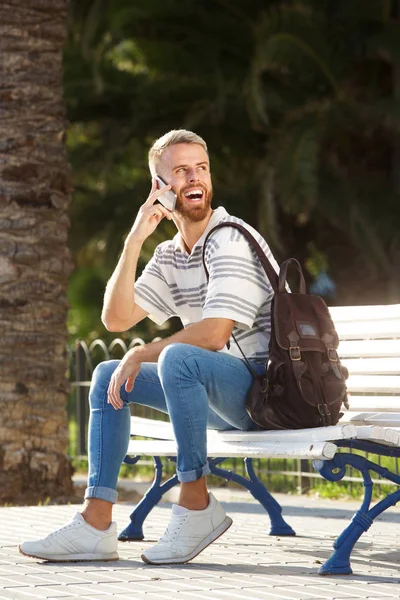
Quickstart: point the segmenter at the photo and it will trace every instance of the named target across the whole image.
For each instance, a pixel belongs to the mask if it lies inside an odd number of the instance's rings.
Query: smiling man
[[[144,562],[154,564],[185,563],[193,558],[228,529],[232,522],[214,496],[207,491],[206,477],[210,472],[207,460],[207,428],[251,430],[257,428],[245,411],[245,399],[253,379],[238,348],[230,342],[232,331],[256,372],[263,373],[268,351],[272,290],[257,259],[243,235],[234,228],[226,227],[213,233],[207,243],[206,262],[209,273],[208,282],[202,261],[203,242],[208,232],[218,223],[229,220],[242,224],[253,233],[277,270],[277,266],[266,243],[257,232],[242,221],[229,215],[222,206],[213,211],[211,204],[213,193],[207,145],[197,134],[184,130],[173,130],[156,141],[148,154],[153,184],[148,200],[142,206],[126,239],[120,259],[106,288],[102,319],[109,331],[127,331],[147,316],[160,325],[173,316],[180,317],[184,329],[166,339],[130,350],[121,361],[113,360],[101,363],[95,370],[90,391],[89,458],[89,475],[83,510],[68,524],[44,539],[21,544],[20,551],[29,556],[49,560],[114,560],[118,558],[116,524],[112,522],[112,507],[117,499],[116,487],[119,470],[128,448],[130,425],[129,403],[145,405],[169,414],[177,444],[177,474],[181,484],[179,502],[173,506],[171,521],[158,543],[142,554]],[[173,239],[160,244],[140,277],[136,279],[137,262],[144,242],[164,218],[174,221],[178,231]],[[168,189],[176,194],[176,205],[173,213],[155,201]],[[168,185],[158,190],[156,176],[161,177]]]

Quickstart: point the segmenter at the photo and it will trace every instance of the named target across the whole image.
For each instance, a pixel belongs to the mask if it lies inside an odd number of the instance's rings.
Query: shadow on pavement
[[[331,508],[314,506],[310,501],[310,506],[297,506],[288,504],[284,504],[282,513],[285,518],[290,516],[301,517],[315,517],[337,519],[351,519],[355,513],[355,509]],[[260,506],[253,503],[241,503],[220,501],[227,512],[247,513],[256,514],[262,514],[266,511]],[[382,522],[391,522],[400,523],[400,512],[394,512],[389,510],[376,519]],[[307,504],[307,498],[303,501]],[[361,506],[361,500],[359,505]]]
[[[192,571],[203,572],[211,575],[214,572],[222,572],[263,576],[293,576],[306,575],[313,578],[315,582],[331,579],[346,582],[367,582],[371,584],[389,584],[397,586],[400,582],[400,577],[395,579],[369,573],[365,575],[355,573],[348,575],[319,576],[317,572],[321,561],[315,562],[315,569],[301,565],[289,565],[280,563],[268,565],[260,564],[255,565],[238,563],[199,563],[194,562],[184,565],[144,565],[142,561],[124,559],[112,563],[99,561],[98,563],[88,562],[73,563],[74,570],[79,571],[80,567],[86,573],[99,570],[104,571],[108,568],[114,572],[121,570],[137,568],[143,572],[143,579],[148,581],[150,572],[165,571],[170,573],[176,571],[177,577],[182,577],[182,570]],[[47,569],[51,566],[55,567],[52,573],[61,573],[65,570],[71,569],[71,563],[49,563],[44,562],[35,564]],[[352,558],[352,567],[356,572],[357,564],[365,563],[355,555]],[[373,561],[368,560],[369,567],[386,568],[380,561],[377,565]],[[393,557],[393,563],[399,564],[400,553]],[[285,585],[292,584],[286,581]],[[388,569],[394,567],[388,565]],[[324,558],[329,558],[327,554]]]

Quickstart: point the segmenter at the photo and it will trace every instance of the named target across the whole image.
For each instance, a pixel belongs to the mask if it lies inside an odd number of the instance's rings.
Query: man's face
[[[171,186],[177,197],[175,212],[187,221],[194,223],[204,220],[211,213],[211,202],[213,193],[208,155],[201,145],[183,143],[169,146],[163,153],[158,166],[159,175]]]

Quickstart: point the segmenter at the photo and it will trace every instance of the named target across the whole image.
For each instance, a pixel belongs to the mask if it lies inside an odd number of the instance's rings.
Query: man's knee
[[[175,343],[167,346],[163,349],[159,356],[158,363],[158,373],[161,380],[165,380],[166,377],[175,376],[183,372],[187,375],[190,375],[197,371],[196,347],[188,344],[179,343]]]
[[[103,397],[107,390],[112,376],[120,361],[118,360],[110,360],[108,361],[104,361],[98,364],[94,370],[92,378],[89,399],[91,407],[99,401],[103,402]]]

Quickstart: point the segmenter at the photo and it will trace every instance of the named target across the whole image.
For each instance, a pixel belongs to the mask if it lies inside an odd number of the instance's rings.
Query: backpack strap
[[[204,241],[203,248],[203,263],[208,281],[209,275],[207,267],[206,268],[205,257],[206,243],[213,232],[223,227],[232,227],[240,231],[250,244],[250,245],[256,253],[273,289],[274,293],[277,293],[279,289],[279,281],[278,276],[274,268],[259,244],[252,234],[243,226],[241,224],[233,222],[225,221],[217,225],[209,231]]]
[[[214,231],[223,227],[232,227],[239,230],[248,241],[256,253],[273,289],[274,293],[277,293],[279,288],[279,281],[278,276],[275,270],[259,244],[252,234],[242,225],[234,222],[225,221],[217,225],[209,231],[204,241],[203,248],[202,258],[207,280],[209,280],[209,274],[205,260],[205,256],[206,244],[210,236]],[[255,379],[258,375],[243,352],[233,333],[232,336],[244,359],[249,370]]]

